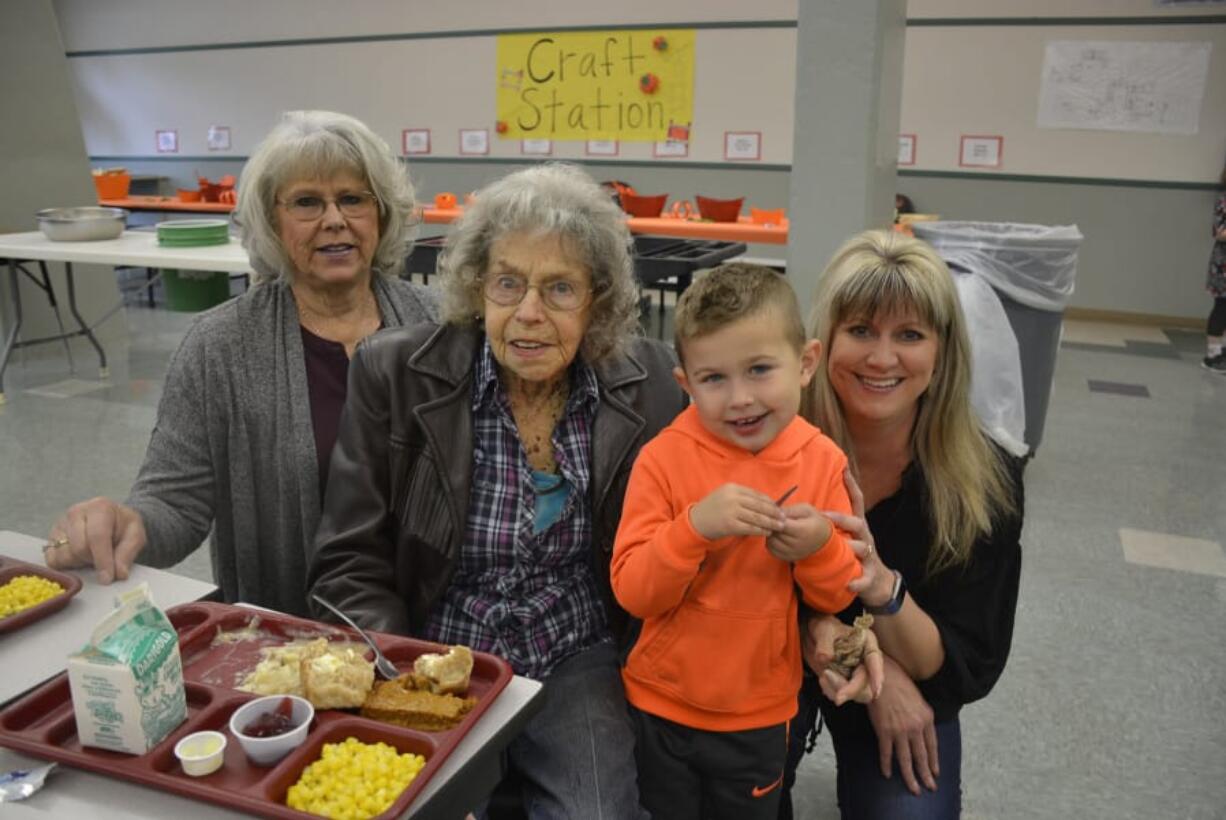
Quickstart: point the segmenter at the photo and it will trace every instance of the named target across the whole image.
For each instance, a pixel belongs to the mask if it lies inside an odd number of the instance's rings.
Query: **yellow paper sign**
[[[499,35],[497,43],[497,114],[499,137],[508,139],[660,141],[670,138],[687,139],[692,119],[694,30],[615,30]]]

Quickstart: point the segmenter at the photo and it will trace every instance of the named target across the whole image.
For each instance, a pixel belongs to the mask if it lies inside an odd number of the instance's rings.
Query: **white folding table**
[[[112,266],[124,265],[154,269],[174,269],[247,274],[251,269],[247,254],[235,240],[223,245],[188,248],[166,248],[159,246],[155,232],[126,231],[117,239],[79,242],[52,241],[38,231],[0,235],[0,259],[8,262],[15,317],[0,350],[0,406],[4,403],[3,377],[14,348],[85,336],[97,352],[100,362],[100,378],[108,376],[106,353],[92,331],[123,306],[118,304],[91,325],[85,322],[77,307],[73,263],[88,263]],[[45,262],[64,263],[69,309],[79,329],[65,331],[61,323],[60,333],[31,340],[17,341],[22,322],[22,309],[19,288],[19,277],[24,271],[45,291],[55,307],[54,290],[45,270]],[[41,282],[21,265],[26,262],[38,262],[42,267]]]

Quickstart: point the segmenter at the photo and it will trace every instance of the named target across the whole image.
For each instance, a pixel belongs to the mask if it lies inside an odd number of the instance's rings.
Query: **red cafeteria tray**
[[[26,575],[36,575],[55,582],[64,588],[64,592],[39,604],[17,613],[0,619],[0,635],[19,628],[59,610],[66,606],[71,598],[79,592],[83,582],[76,576],[60,572],[41,565],[33,564],[0,555],[0,587],[19,576]]]
[[[368,743],[383,741],[399,750],[425,756],[426,766],[380,819],[401,816],[459,742],[513,676],[508,663],[494,656],[474,651],[474,665],[469,692],[478,702],[460,725],[444,732],[425,732],[403,728],[337,710],[320,710],[304,744],[270,769],[251,766],[236,739],[229,736],[228,722],[235,708],[258,696],[232,689],[259,662],[259,647],[284,644],[296,638],[327,637],[331,642],[360,640],[351,630],[291,616],[216,603],[192,603],[166,611],[179,634],[188,709],[188,719],[150,752],[135,756],[80,745],[66,672],[61,674],[0,712],[0,745],[40,757],[266,817],[287,818],[313,817],[285,806],[285,794],[307,765],[319,758],[321,745],[351,736]],[[211,729],[228,735],[222,769],[203,778],[185,775],[173,752],[174,744],[188,733]],[[390,634],[371,633],[386,657],[403,670],[411,669],[413,660],[422,653],[444,651],[438,644]],[[245,628],[255,618],[259,619],[258,638],[212,644],[219,630],[228,632]]]

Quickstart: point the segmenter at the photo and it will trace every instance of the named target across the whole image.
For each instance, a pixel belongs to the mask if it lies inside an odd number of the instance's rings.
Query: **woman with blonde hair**
[[[842,818],[951,818],[960,815],[961,741],[958,714],[963,705],[986,696],[1004,669],[1011,641],[1020,574],[1022,510],[1021,462],[997,447],[982,430],[970,404],[970,344],[954,284],[946,266],[927,244],[894,232],[868,231],[849,240],[835,253],[818,287],[811,331],[826,353],[802,412],[843,447],[852,465],[847,483],[856,515],[830,517],[854,536],[853,547],[866,565],[876,564],[875,581],[859,591],[859,601],[838,616],[845,622],[866,611],[875,617],[873,628],[885,657],[885,683],[871,703],[849,703],[847,682],[825,669],[826,653],[811,640],[805,653],[825,696],[807,686],[793,737],[799,742],[821,710],[835,747]],[[828,625],[815,618],[810,633],[829,632]]]

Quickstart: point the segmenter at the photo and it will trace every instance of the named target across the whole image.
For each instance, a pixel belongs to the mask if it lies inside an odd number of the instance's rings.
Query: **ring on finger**
[[[871,557],[874,552],[874,546],[872,542],[868,542],[866,545],[866,557]]]
[[[52,549],[69,545],[69,539],[66,537],[59,537],[43,545],[42,548],[44,554]]]

